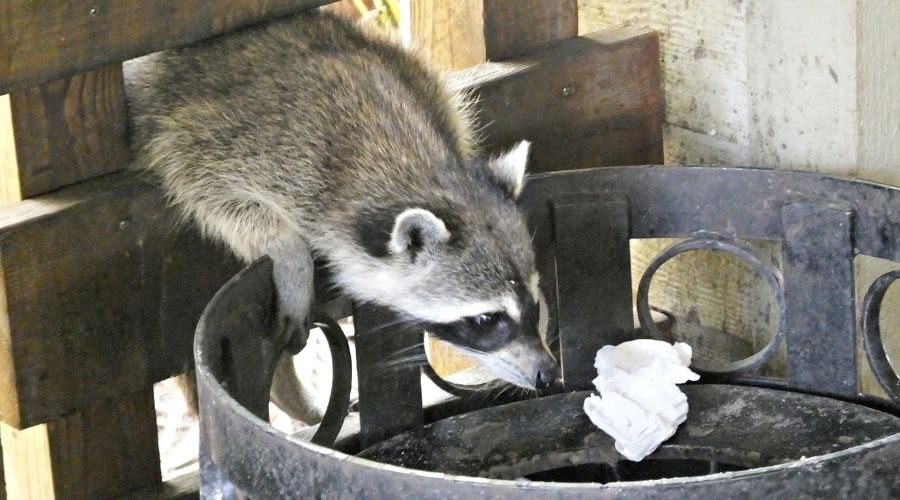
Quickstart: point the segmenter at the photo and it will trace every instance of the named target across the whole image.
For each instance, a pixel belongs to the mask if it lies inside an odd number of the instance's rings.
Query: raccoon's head
[[[364,215],[356,232],[369,258],[367,263],[356,267],[352,283],[345,283],[371,300],[390,307],[420,324],[432,335],[479,359],[500,378],[523,387],[544,388],[560,380],[559,367],[545,343],[547,308],[539,288],[531,237],[515,201],[522,189],[529,144],[523,141],[505,154],[493,158],[474,160],[453,179],[441,181],[434,194]]]

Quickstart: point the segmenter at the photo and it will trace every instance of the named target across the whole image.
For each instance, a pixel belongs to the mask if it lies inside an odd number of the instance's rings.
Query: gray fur
[[[457,320],[481,307],[503,308],[500,298],[512,296],[509,281],[530,282],[535,269],[529,234],[514,202],[519,187],[509,173],[524,169],[509,168],[510,156],[492,160],[475,158],[471,121],[463,97],[451,93],[410,51],[325,13],[305,13],[252,27],[186,48],[151,55],[134,64],[127,80],[136,167],[155,173],[172,202],[208,236],[225,242],[240,258],[250,261],[268,253],[275,261],[275,279],[285,316],[299,325],[307,316],[311,294],[311,255],[322,257],[332,266],[340,286],[356,300],[382,303],[414,319],[432,321]],[[449,238],[429,238],[413,249],[421,234],[408,233],[409,251],[389,245],[396,217],[411,207],[428,210],[444,222]]]

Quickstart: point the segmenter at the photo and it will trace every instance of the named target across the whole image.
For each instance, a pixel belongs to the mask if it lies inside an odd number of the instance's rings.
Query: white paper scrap
[[[689,369],[692,351],[688,344],[679,342],[674,344],[650,339],[640,339],[622,343],[617,346],[607,345],[598,351],[594,362],[599,376],[592,381],[600,395],[591,395],[584,401],[584,411],[595,425],[615,439],[616,450],[630,460],[639,461],[651,453],[663,442],[672,436],[678,427],[686,418],[688,410],[687,398],[675,384],[699,380],[699,375]]]

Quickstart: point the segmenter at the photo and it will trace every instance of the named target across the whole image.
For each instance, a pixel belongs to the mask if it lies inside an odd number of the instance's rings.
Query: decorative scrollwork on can
[[[653,323],[649,301],[649,290],[652,279],[657,270],[665,263],[680,254],[693,250],[708,249],[726,252],[745,261],[766,280],[773,292],[778,306],[778,324],[774,335],[763,349],[748,357],[722,366],[696,368],[702,374],[725,376],[736,376],[752,372],[763,366],[774,357],[785,335],[785,304],[780,270],[773,266],[764,264],[746,243],[727,239],[716,234],[704,231],[693,234],[693,238],[676,243],[666,248],[651,261],[640,281],[637,293],[637,308],[642,331],[652,338],[660,340],[669,340]]]
[[[900,379],[890,364],[882,341],[879,321],[881,307],[885,294],[892,283],[900,278],[900,269],[883,274],[869,288],[863,300],[861,324],[862,328],[864,349],[870,366],[878,382],[893,402],[900,404]]]
[[[324,446],[331,446],[337,437],[347,415],[352,384],[352,376],[353,370],[349,347],[345,333],[335,321],[326,316],[318,316],[312,325],[319,328],[325,336],[328,343],[331,355],[333,376],[328,404],[321,423],[311,440],[313,443]]]

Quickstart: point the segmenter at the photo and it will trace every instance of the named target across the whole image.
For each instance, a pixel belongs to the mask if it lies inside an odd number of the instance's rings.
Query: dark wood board
[[[124,167],[128,154],[125,96],[121,63],[108,66],[12,93],[5,104],[0,106],[0,119],[8,126],[0,128],[0,148],[7,160],[0,162],[3,188],[0,192],[0,204],[8,204],[51,191],[57,188],[111,172]]]
[[[223,249],[202,242],[186,228],[175,228],[157,190],[130,173],[116,174],[0,209],[0,263],[5,321],[0,324],[0,388],[0,415],[3,421],[19,428],[41,423],[104,399],[147,388],[153,383],[181,371],[189,360],[192,334],[201,311],[213,294],[240,266]]]
[[[577,35],[577,4],[575,0],[456,0],[450,1],[410,0],[410,27],[412,39],[427,52],[431,63],[440,68],[450,70],[467,68],[484,62],[503,59],[528,52],[551,41]]]
[[[95,68],[137,57],[168,48],[180,46],[266,19],[326,4],[329,0],[98,0],[90,2],[64,2],[53,0],[5,0],[0,6],[0,95]]]
[[[524,138],[534,142],[528,168],[531,173],[602,166],[662,163],[662,146],[663,97],[660,77],[658,36],[650,30],[636,27],[623,27],[558,41],[535,53],[506,61],[488,63],[453,74],[455,87],[470,90],[478,98],[477,117],[483,129],[484,145],[488,151],[498,151]]]
[[[151,488],[160,483],[159,455],[152,388],[126,394],[116,401],[101,402],[81,412],[76,412],[44,424],[19,431],[4,423],[0,423],[7,467],[7,494],[9,499],[32,499],[41,498],[90,499],[115,497],[140,489]]]

